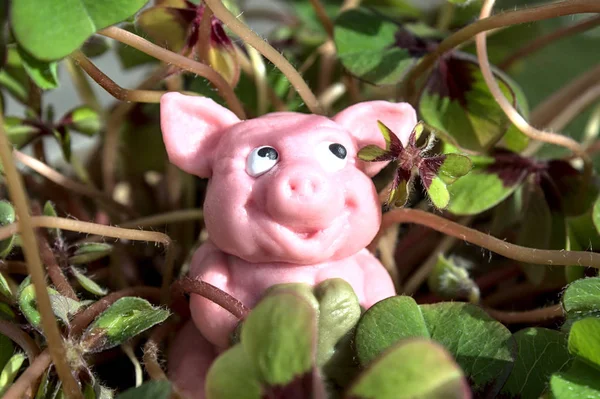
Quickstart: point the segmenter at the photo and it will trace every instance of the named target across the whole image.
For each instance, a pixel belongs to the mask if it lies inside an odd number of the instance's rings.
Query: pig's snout
[[[340,207],[343,203],[343,193],[336,193],[335,183],[328,180],[322,173],[305,168],[290,168],[275,178],[271,185],[268,196],[267,205],[269,214],[278,222],[292,227],[325,228],[340,214]]]

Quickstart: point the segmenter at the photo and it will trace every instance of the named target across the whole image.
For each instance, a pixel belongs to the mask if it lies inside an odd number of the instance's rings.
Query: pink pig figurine
[[[362,306],[368,308],[380,300],[396,294],[389,274],[376,258],[365,249],[377,233],[381,220],[380,204],[371,177],[385,166],[385,162],[367,164],[356,157],[359,149],[372,143],[385,149],[385,142],[376,122],[380,120],[398,134],[405,145],[416,122],[416,113],[409,104],[380,101],[363,102],[349,107],[332,118],[289,112],[276,112],[242,122],[231,112],[207,98],[168,93],[161,98],[161,127],[169,160],[184,171],[203,178],[210,178],[204,205],[204,216],[209,238],[194,254],[190,269],[190,277],[203,280],[227,292],[251,308],[257,303],[266,289],[275,284],[297,282],[315,285],[329,278],[342,278],[352,286]],[[177,386],[191,398],[204,398],[204,376],[216,354],[225,349],[238,320],[224,309],[198,295],[191,295],[190,306],[193,323],[188,323],[179,333],[169,356],[169,371]]]

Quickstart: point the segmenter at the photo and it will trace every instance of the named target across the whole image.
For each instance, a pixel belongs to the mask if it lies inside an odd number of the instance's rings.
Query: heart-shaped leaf
[[[113,249],[112,245],[104,243],[83,243],[76,249],[74,253],[69,259],[69,263],[77,265],[82,264],[86,264],[103,258],[111,254]]]
[[[339,15],[335,22],[334,35],[337,53],[343,66],[360,79],[379,85],[395,84],[399,82],[409,67],[415,63],[417,58],[423,55],[427,50],[427,43],[400,26],[371,10],[364,8],[354,8]]]
[[[475,215],[492,208],[504,200],[519,188],[527,175],[527,170],[515,159],[510,156],[497,155],[493,157],[470,157],[474,167],[467,175],[459,179],[455,183],[448,187],[452,200],[447,209],[451,212],[458,215]]]
[[[375,359],[350,387],[348,398],[406,399],[466,399],[471,398],[471,393],[463,372],[450,355],[442,346],[430,340],[413,338],[401,341]]]
[[[506,380],[513,366],[515,348],[510,332],[501,324],[489,317],[483,310],[471,304],[450,302],[419,306],[409,297],[395,297],[381,301],[368,310],[358,323],[355,344],[358,356],[362,364],[366,364],[385,349],[401,339],[421,336],[439,342],[453,355],[471,382],[474,394],[478,395],[485,393],[492,396],[498,392]]]
[[[591,399],[596,399],[600,398],[600,375],[599,371],[581,361],[575,360],[570,369],[564,372],[553,374],[550,380],[550,386],[553,399],[578,399],[582,398]]]
[[[0,227],[8,225],[14,223],[16,219],[16,214],[14,209],[11,203],[4,200],[0,200]],[[11,252],[14,245],[15,235],[13,235],[3,240],[0,240],[0,258],[4,258]]]
[[[148,0],[106,0],[99,2],[95,0],[61,0],[57,2],[40,2],[36,0],[13,0],[11,7],[11,19],[12,27],[16,40],[32,55],[41,60],[50,61],[59,59],[66,56],[81,46],[88,38],[99,30],[109,26],[123,21],[135,13],[145,4]]]
[[[599,369],[600,369],[600,319],[594,317],[590,317],[578,321],[573,324],[569,333],[568,348],[570,353],[576,356]]]
[[[453,137],[461,147],[476,151],[484,151],[490,148],[500,140],[507,132],[511,126],[506,116],[489,91],[486,85],[477,62],[470,56],[462,53],[454,53],[441,59],[428,81],[419,102],[419,109],[426,123],[440,130]],[[522,93],[517,85],[499,72],[495,71],[497,76],[502,78],[496,80],[504,94],[511,103],[516,103],[521,112],[527,115],[527,106]],[[526,138],[518,142],[518,148],[507,147],[516,152],[522,151],[527,144]],[[511,140],[509,144],[514,144],[516,140]]]
[[[108,290],[102,287],[95,282],[80,271],[74,267],[71,267],[71,271],[73,275],[82,287],[87,291],[97,296],[103,296],[107,294]]]
[[[560,332],[543,328],[528,328],[519,331],[513,335],[518,347],[518,352],[514,367],[501,393],[502,397],[513,398],[538,398],[545,390],[553,373],[558,372],[569,365],[571,358],[567,349],[567,338],[565,334]]]
[[[91,353],[99,352],[119,345],[153,326],[166,320],[170,314],[168,310],[152,306],[149,302],[143,299],[135,297],[125,297],[118,300],[99,316],[96,319],[84,332],[81,340],[82,346],[86,352]]]
[[[156,380],[154,381],[149,381],[137,387],[129,389],[117,396],[116,399],[167,399],[171,397],[172,387],[170,381],[160,380]]]
[[[314,308],[303,297],[291,292],[281,292],[265,297],[250,314],[244,323],[241,334],[241,341],[247,354],[262,382],[270,386],[280,386],[287,385],[311,372],[315,360],[317,339],[316,335],[317,327],[317,319]]]
[[[17,353],[12,356],[8,361],[2,370],[0,374],[0,395],[3,395],[10,386],[16,377],[22,365],[26,359],[26,356],[22,353]]]
[[[242,345],[238,343],[218,357],[211,366],[206,376],[206,385],[205,390],[207,399],[238,398],[258,399],[262,398],[262,389],[257,371],[248,356]]]

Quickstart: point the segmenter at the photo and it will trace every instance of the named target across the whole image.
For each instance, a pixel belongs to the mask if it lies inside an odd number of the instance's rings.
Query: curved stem
[[[334,34],[334,26],[331,20],[327,14],[325,9],[323,5],[320,0],[309,0],[317,16],[330,39],[333,40]]]
[[[81,68],[78,68],[74,60],[66,57],[65,61],[69,74],[81,101],[96,111],[100,113],[103,109],[88,80]]]
[[[22,348],[26,354],[29,360],[29,363],[32,364],[35,358],[40,352],[39,348],[33,339],[24,331],[16,324],[6,321],[0,319],[0,333],[5,336],[9,338]]]
[[[161,243],[165,249],[165,264],[163,276],[163,284],[161,288],[163,295],[163,302],[168,301],[169,287],[173,275],[174,263],[174,252],[172,248],[172,242],[169,236],[160,232],[145,231],[115,227],[57,217],[41,216],[31,217],[31,227],[57,228],[66,230],[111,237],[121,239],[125,239],[139,241],[150,241]],[[4,226],[0,228],[0,240],[15,234],[21,230],[20,222]],[[47,295],[45,288],[44,291]]]
[[[540,50],[550,44],[560,39],[586,31],[600,25],[600,16],[595,16],[566,27],[556,30],[550,33],[539,37],[526,44],[507,57],[497,65],[501,70],[506,70],[521,58],[529,56]]]
[[[397,209],[386,213],[383,217],[382,225],[376,239],[391,225],[395,223],[413,223],[425,226],[442,233],[479,246],[489,250],[507,258],[522,262],[543,265],[586,266],[600,269],[600,254],[591,252],[581,251],[549,250],[543,250],[515,245],[441,217],[424,211],[412,209]]]
[[[547,307],[526,311],[505,311],[483,308],[490,316],[505,324],[533,324],[547,321],[553,319],[563,317],[564,313],[561,305],[559,304]]]
[[[478,33],[504,27],[574,14],[600,12],[600,3],[595,0],[567,0],[509,12],[504,12],[485,19],[481,19],[459,30],[440,43],[436,50],[421,59],[419,63],[407,74],[404,80],[405,88],[405,93],[408,99],[413,97],[415,90],[415,84],[420,77],[429,70],[442,55],[464,42],[469,40],[474,37]]]
[[[93,199],[104,205],[107,209],[116,213],[123,213],[129,215],[134,215],[132,210],[118,203],[104,193],[92,187],[79,183],[63,175],[42,162],[24,153],[17,150],[13,150],[13,154],[14,158],[31,169],[53,182],[63,187],[76,193]]]
[[[250,311],[246,306],[237,299],[225,292],[210,284],[203,281],[195,280],[185,277],[175,282],[172,286],[173,298],[177,297],[184,293],[191,293],[199,295],[215,303],[223,308],[239,319],[244,320]]]
[[[323,110],[314,94],[299,73],[289,62],[286,58],[255,33],[242,23],[223,5],[221,0],[205,0],[205,4],[213,11],[214,15],[224,23],[243,40],[252,46],[278,67],[287,78],[303,100],[310,111],[316,114],[324,114]]]
[[[586,153],[583,147],[577,142],[569,137],[554,133],[539,130],[530,125],[518,112],[503,94],[494,77],[489,61],[487,52],[486,35],[485,31],[478,34],[476,38],[477,57],[481,71],[487,86],[496,101],[510,120],[519,130],[532,139],[547,143],[561,146],[568,149],[583,160],[584,164],[584,181],[589,181],[593,171],[590,157]],[[496,0],[486,0],[483,4],[480,16],[481,20],[488,18]]]
[[[203,211],[200,209],[185,209],[158,214],[126,222],[120,224],[120,227],[129,228],[149,227],[158,225],[169,224],[194,220],[201,220],[203,217]]]
[[[67,398],[82,398],[82,395],[66,361],[66,354],[61,335],[52,309],[44,275],[44,271],[38,250],[38,245],[35,235],[34,226],[29,210],[28,200],[19,174],[12,158],[11,147],[5,132],[3,117],[0,116],[0,161],[3,165],[9,193],[14,205],[21,229],[22,248],[35,290],[38,306],[41,316],[41,324],[58,374],[63,384]]]
[[[22,399],[27,389],[35,384],[52,362],[52,357],[48,348],[35,358],[35,359],[25,371],[21,375],[9,388],[4,395],[2,399]]]
[[[162,95],[167,92],[162,91],[140,90],[132,90],[121,87],[111,79],[92,63],[81,51],[77,50],[69,56],[99,85],[111,95],[118,100],[128,102],[155,103],[159,103]]]
[[[202,64],[158,46],[132,33],[114,26],[101,30],[99,34],[106,36],[135,48],[168,64],[172,64],[180,68],[196,74],[207,79],[217,88],[221,95],[234,113],[241,119],[245,119],[245,113],[242,105],[231,87],[221,75],[209,66]]]

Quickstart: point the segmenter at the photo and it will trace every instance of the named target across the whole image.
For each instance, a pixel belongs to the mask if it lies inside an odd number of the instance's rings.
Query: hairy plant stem
[[[195,280],[185,277],[172,284],[173,299],[185,293],[191,293],[199,295],[215,303],[223,308],[239,319],[244,320],[250,311],[246,306],[237,299],[225,292],[210,284],[203,281]]]
[[[36,386],[39,379],[52,362],[52,357],[49,349],[46,349],[38,356],[35,359],[30,365],[9,388],[4,394],[3,399],[22,399],[26,393],[27,389],[33,386]]]
[[[22,242],[22,248],[31,278],[34,285],[38,306],[41,316],[41,323],[48,346],[59,377],[63,383],[66,398],[82,398],[82,395],[66,361],[66,354],[61,335],[52,309],[44,275],[44,271],[40,257],[32,219],[29,213],[29,208],[27,196],[23,186],[21,178],[12,158],[11,147],[4,129],[4,120],[0,115],[0,160],[3,166],[9,193],[15,208],[19,223]]]
[[[503,94],[492,72],[488,57],[486,39],[486,32],[484,31],[476,35],[476,40],[477,56],[482,74],[487,86],[494,98],[508,118],[519,130],[532,139],[546,143],[561,146],[567,148],[577,156],[581,158],[584,163],[584,181],[589,182],[593,172],[593,167],[590,158],[583,147],[576,141],[566,136],[554,133],[539,130],[530,125],[519,113]],[[480,20],[484,20],[489,17],[494,4],[496,0],[484,0],[480,16]],[[600,12],[600,3],[596,2],[598,6]]]
[[[67,279],[63,273],[59,264],[43,233],[38,231],[37,234],[41,258],[46,266],[48,275],[56,289],[61,295],[76,301],[79,301],[78,297]]]
[[[442,233],[479,246],[515,261],[541,265],[586,266],[600,269],[600,254],[591,252],[581,251],[545,250],[525,247],[509,243],[489,235],[467,227],[434,214],[414,209],[397,209],[386,213],[383,217],[381,228],[374,242],[381,236],[390,225],[397,223],[412,223],[425,226]]]
[[[441,42],[437,48],[431,53],[422,58],[420,62],[412,69],[409,72],[404,79],[404,93],[406,98],[413,99],[415,92],[415,85],[419,78],[429,70],[442,55],[456,47],[462,43],[472,39],[478,33],[509,26],[526,23],[568,15],[583,13],[589,13],[600,12],[600,3],[596,0],[568,0],[527,8],[525,9],[501,13],[485,19],[481,19],[459,30]]]
[[[543,322],[562,317],[564,316],[563,307],[559,304],[533,310],[525,311],[505,311],[486,308],[483,308],[490,316],[505,324],[533,324]]]
[[[160,47],[134,34],[122,29],[113,26],[100,31],[99,34],[106,36],[135,48],[168,64],[171,64],[188,71],[203,77],[210,81],[216,88],[234,113],[241,119],[245,119],[245,113],[242,105],[231,87],[220,74],[210,67]]]
[[[61,174],[44,163],[26,154],[15,149],[13,153],[14,158],[20,162],[49,180],[63,187],[76,193],[90,198],[94,200],[111,212],[117,214],[124,214],[132,216],[136,215],[131,209],[115,201],[109,196],[102,192],[90,186],[79,183]]]
[[[125,239],[139,241],[151,241],[159,243],[163,245],[165,249],[165,263],[161,291],[163,295],[163,303],[168,302],[169,288],[173,274],[174,262],[174,252],[172,248],[172,242],[168,235],[159,232],[145,231],[108,226],[87,222],[73,220],[64,218],[44,216],[31,217],[31,227],[57,228],[66,230],[111,237],[121,239]],[[8,237],[22,230],[20,222],[8,225],[0,228],[0,237]]]
[[[564,27],[537,38],[526,44],[511,54],[498,64],[498,67],[503,70],[507,70],[516,62],[522,58],[529,56],[540,50],[550,44],[561,39],[580,33],[584,32],[600,25],[600,16],[594,16],[569,26]]]
[[[70,57],[99,85],[117,100],[128,102],[153,103],[159,103],[163,94],[168,93],[165,91],[143,90],[134,89],[134,90],[123,88],[111,79],[92,63],[81,51],[78,50],[73,52]],[[185,93],[188,94],[197,95],[197,93]]]
[[[0,319],[0,333],[5,336],[9,338],[22,348],[29,360],[29,363],[32,364],[35,358],[40,352],[40,350],[38,346],[32,338],[16,324],[6,321]]]
[[[166,380],[167,378],[159,363],[158,358],[159,349],[160,345],[172,328],[173,328],[177,325],[172,321],[168,321],[163,324],[155,327],[149,338],[144,346],[143,356],[143,360],[146,369],[151,378],[155,380]]]
[[[241,22],[223,5],[221,0],[206,0],[205,4],[213,11],[214,15],[224,23],[236,34],[244,41],[253,47],[274,64],[288,79],[305,103],[311,112],[317,114],[324,114],[323,110],[314,94],[298,72],[289,62],[286,58]]]

